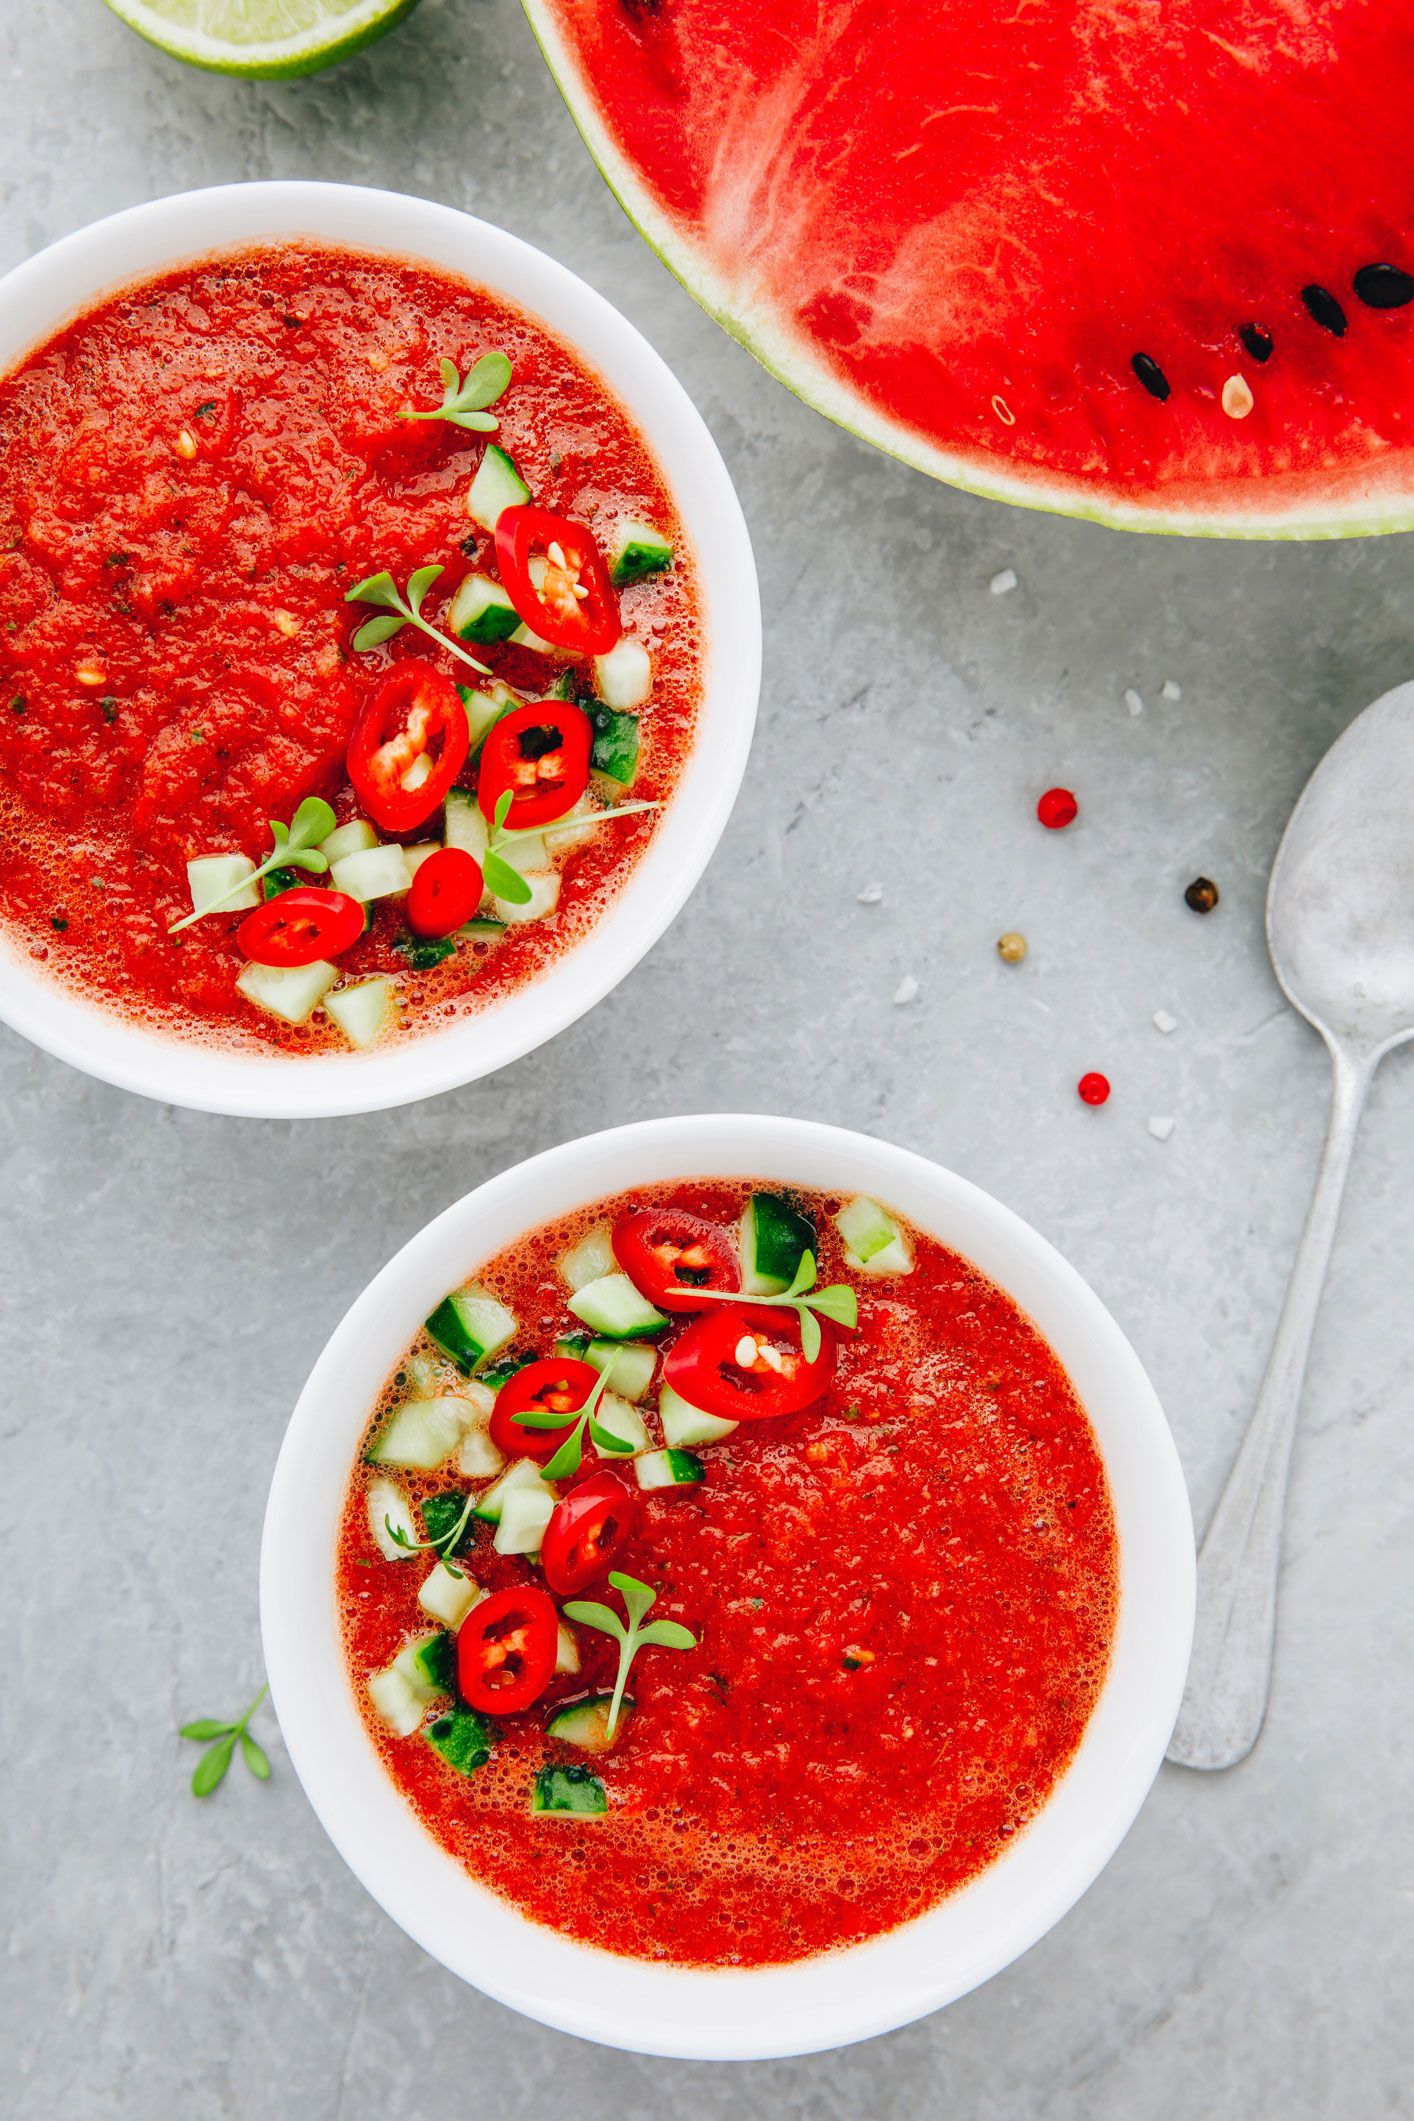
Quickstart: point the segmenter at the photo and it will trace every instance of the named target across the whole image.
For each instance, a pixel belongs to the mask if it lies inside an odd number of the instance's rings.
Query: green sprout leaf
[[[458,1547],[472,1514],[476,1497],[474,1492],[469,1492],[460,1513],[449,1525],[446,1531],[434,1537],[421,1540],[409,1537],[385,1515],[384,1526],[394,1543],[410,1552],[423,1551],[436,1551],[443,1566],[450,1575],[461,1579],[465,1573],[455,1566],[451,1558]]]
[[[426,596],[445,571],[439,564],[416,569],[409,577],[406,596],[399,590],[393,576],[384,570],[365,578],[346,592],[344,601],[372,605],[389,614],[366,621],[353,636],[354,651],[362,653],[382,645],[410,624],[480,675],[490,675],[488,667],[471,654],[460,642],[439,630],[421,615]]]
[[[818,1319],[821,1315],[849,1331],[858,1328],[858,1304],[856,1292],[846,1284],[834,1284],[818,1289],[816,1260],[808,1250],[802,1254],[790,1287],[779,1295],[752,1295],[746,1300],[739,1291],[696,1290],[694,1296],[705,1301],[720,1301],[738,1304],[748,1300],[752,1308],[765,1306],[795,1310],[799,1320],[802,1353],[808,1363],[817,1360],[823,1341]]]
[[[263,1686],[242,1715],[233,1721],[205,1718],[181,1726],[179,1735],[185,1739],[208,1744],[192,1775],[191,1788],[194,1795],[201,1799],[213,1793],[225,1778],[238,1742],[249,1771],[259,1780],[269,1780],[272,1768],[267,1755],[248,1730],[249,1721],[266,1697],[268,1686]]]
[[[598,1448],[617,1453],[632,1452],[633,1447],[614,1436],[593,1419],[607,1386],[617,1360],[616,1354],[606,1363],[588,1397],[579,1408],[558,1412],[531,1408],[511,1417],[517,1426],[540,1430],[564,1428],[569,1422],[575,1424],[570,1434],[541,1470],[541,1478],[547,1482],[563,1480],[578,1472],[582,1463],[584,1435],[587,1429]]]
[[[510,383],[512,372],[511,363],[505,355],[497,351],[480,356],[462,380],[455,362],[444,356],[438,364],[443,388],[443,400],[439,407],[428,410],[404,410],[397,416],[404,421],[443,420],[470,431],[496,432],[500,422],[485,409],[500,398]]]
[[[697,1639],[682,1623],[662,1619],[645,1628],[641,1623],[657,1600],[657,1590],[620,1571],[610,1571],[608,1582],[621,1595],[628,1617],[628,1627],[608,1605],[595,1601],[571,1601],[564,1606],[565,1617],[615,1638],[620,1645],[618,1670],[605,1735],[611,1741],[616,1731],[629,1673],[639,1648],[649,1645],[683,1650],[697,1647]]]
[[[275,869],[291,867],[315,873],[324,873],[329,867],[327,857],[318,851],[317,843],[327,838],[336,827],[335,811],[323,799],[311,796],[301,802],[289,827],[278,821],[269,821],[268,827],[274,844],[272,852],[249,876],[242,878],[213,901],[188,914],[169,926],[168,933],[175,934],[207,915],[221,910],[229,900],[260,881]]]

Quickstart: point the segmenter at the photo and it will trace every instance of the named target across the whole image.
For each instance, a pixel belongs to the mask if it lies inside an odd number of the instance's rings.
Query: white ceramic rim
[[[356,186],[278,180],[186,192],[129,209],[68,235],[0,280],[0,373],[97,299],[132,280],[247,242],[309,238],[434,263],[511,298],[567,339],[629,409],[664,477],[697,558],[704,608],[704,688],[697,740],[651,845],[596,928],[529,984],[463,1021],[379,1051],[290,1056],[237,1053],[145,1030],[40,974],[0,936],[0,1018],[40,1047],[94,1076],[165,1102],[237,1115],[307,1117],[377,1110],[433,1094],[501,1069],[562,1030],[608,993],[659,939],[705,870],[730,814],[750,749],[760,684],[761,634],[759,591],[747,528],[728,473],[706,426],[674,374],[633,325],[575,274],[517,237],[457,210],[416,197]]]
[[[629,2051],[697,2059],[775,2058],[839,2046],[903,2026],[974,1988],[1038,1941],[1094,1880],[1129,1827],[1160,1765],[1179,1705],[1191,1639],[1196,1571],[1184,1476],[1159,1404],[1135,1353],[1095,1294],[1045,1239],[979,1188],[917,1155],[864,1135],[796,1119],[718,1115],[648,1121],[566,1143],[500,1174],[445,1211],[402,1249],[357,1299],[325,1348],[294,1411],[274,1472],[261,1553],[261,1614],[267,1672],[286,1747],[315,1811],[350,1868],[398,1924],[446,1967],[489,1995],[551,2027]],[[609,1955],[538,1926],[468,1876],[419,1823],[387,1776],[362,1725],[342,1663],[332,1561],[345,1482],[374,1394],[433,1302],[523,1229],[627,1186],[717,1173],[874,1194],[956,1247],[1015,1297],[1057,1350],[1091,1416],[1111,1484],[1121,1543],[1121,1607],[1111,1668],[1080,1749],[1041,1814],[1001,1861],[922,1918],[871,1942],[789,1966],[739,1972],[662,1967]]]

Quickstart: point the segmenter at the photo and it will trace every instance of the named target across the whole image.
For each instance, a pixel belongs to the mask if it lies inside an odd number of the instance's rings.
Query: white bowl
[[[492,1179],[438,1217],[400,1252],[356,1301],[321,1356],[295,1410],[279,1457],[267,1511],[260,1571],[265,1660],[283,1736],[304,1789],[341,1855],[387,1912],[443,1965],[495,1998],[553,2027],[616,2047],[680,2058],[772,2058],[837,2046],[896,2028],[962,1995],[1028,1949],[1063,1915],[1101,1870],[1136,1814],[1162,1759],[1179,1703],[1190,1645],[1194,1598],[1193,1538],[1184,1481],[1162,1411],[1134,1352],[1095,1295],[1046,1240],[975,1186],[913,1154],[862,1135],[797,1120],[722,1115],[653,1121],[591,1136],[544,1153]],[[603,1195],[652,1182],[717,1174],[877,1196],[971,1259],[1029,1313],[1064,1363],[1093,1423],[1111,1487],[1121,1550],[1121,1603],[1111,1668],[1080,1747],[1042,1812],[1000,1861],[926,1915],[874,1940],[787,1966],[743,1971],[665,1967],[606,1954],[534,1923],[473,1879],[436,1843],[389,1780],[363,1727],[344,1667],[334,1595],[334,1558],[343,1495],[359,1437],[383,1380],[435,1301],[517,1234]]]
[[[378,1052],[300,1056],[228,1052],[146,1030],[45,977],[0,937],[0,1017],[43,1048],[97,1077],[167,1102],[236,1114],[300,1117],[379,1109],[432,1094],[499,1069],[556,1034],[604,996],[644,955],[676,915],[708,863],[730,813],[749,750],[759,689],[761,638],[758,588],[746,525],[723,462],[700,416],[668,367],[630,323],[573,273],[516,237],[456,210],[417,198],[359,187],[281,180],[182,193],[116,214],[57,242],[0,280],[0,374],[78,313],[124,283],[238,244],[304,237],[433,263],[514,300],[566,338],[628,408],[648,443],[695,550],[705,608],[704,693],[697,740],[652,843],[594,931],[528,985],[461,1022]]]

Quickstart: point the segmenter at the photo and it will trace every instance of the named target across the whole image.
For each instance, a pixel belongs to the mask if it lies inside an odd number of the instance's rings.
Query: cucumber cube
[[[385,1559],[395,1561],[413,1558],[411,1550],[393,1538],[392,1529],[401,1532],[408,1541],[416,1541],[417,1533],[410,1503],[402,1487],[389,1477],[372,1479],[367,1490],[366,1505],[370,1530],[376,1545]]]
[[[493,533],[500,515],[506,507],[525,504],[530,498],[530,490],[509,453],[495,444],[489,444],[467,494],[466,507],[469,517],[482,529]]]
[[[666,1382],[659,1392],[658,1413],[665,1441],[668,1446],[679,1449],[688,1449],[720,1440],[734,1432],[739,1423],[712,1415],[691,1405]]]
[[[426,1733],[427,1741],[456,1772],[465,1775],[473,1773],[489,1759],[495,1744],[495,1730],[492,1724],[473,1710],[458,1705],[430,1725]]]
[[[319,845],[319,852],[325,855],[330,866],[350,854],[369,850],[378,844],[376,832],[369,820],[358,818],[338,827]]]
[[[484,1291],[474,1288],[448,1295],[427,1319],[426,1328],[432,1339],[466,1376],[471,1376],[477,1367],[509,1343],[516,1331],[516,1318],[504,1305]]]
[[[673,559],[673,547],[654,527],[639,519],[630,519],[619,525],[610,550],[609,577],[616,587],[623,587],[670,566]]]
[[[744,1211],[738,1233],[744,1292],[755,1294],[775,1294],[789,1288],[805,1251],[816,1253],[818,1241],[814,1223],[797,1211],[785,1197],[776,1193],[753,1194]]]
[[[469,1611],[488,1594],[467,1574],[455,1575],[439,1560],[420,1588],[418,1594],[418,1603],[428,1614],[453,1632],[459,1627]]]
[[[375,1709],[397,1736],[404,1737],[411,1735],[422,1723],[428,1705],[425,1696],[411,1684],[405,1673],[394,1664],[369,1676],[366,1688]]]
[[[615,1269],[611,1227],[606,1221],[597,1224],[574,1246],[561,1257],[558,1263],[558,1271],[572,1291],[578,1291],[591,1282],[613,1273]]]
[[[704,1479],[705,1469],[701,1460],[692,1451],[678,1448],[671,1448],[636,1458],[635,1473],[639,1487],[645,1490],[668,1489],[700,1483]]]
[[[304,1024],[339,978],[338,968],[327,961],[318,960],[310,964],[296,967],[270,967],[253,963],[246,965],[236,980],[237,989],[256,1006],[292,1025]]]
[[[354,1048],[364,1050],[376,1044],[392,1021],[394,988],[392,980],[379,974],[335,989],[324,997],[324,1009]]]
[[[541,1478],[538,1466],[529,1459],[522,1458],[514,1461],[505,1474],[478,1498],[473,1513],[479,1520],[499,1524],[506,1501],[518,1491],[535,1491],[546,1494],[550,1491]]]
[[[384,897],[405,894],[410,887],[411,877],[403,848],[399,845],[389,844],[356,851],[346,855],[333,864],[329,873],[332,887],[364,903]]]
[[[626,1274],[613,1271],[576,1290],[569,1300],[568,1308],[597,1334],[615,1340],[646,1338],[661,1334],[669,1324],[667,1318],[643,1297]]]
[[[581,1358],[602,1372],[613,1363],[612,1378],[614,1394],[630,1402],[640,1402],[651,1386],[657,1367],[658,1357],[655,1348],[639,1344],[627,1344],[604,1339],[593,1339],[583,1349]]]
[[[595,1418],[598,1424],[610,1434],[630,1447],[634,1454],[649,1450],[650,1440],[642,1415],[636,1407],[612,1391],[607,1390],[602,1394]]]
[[[408,1401],[396,1408],[367,1453],[368,1462],[431,1470],[443,1463],[461,1439],[464,1426],[461,1411],[464,1402],[456,1398],[440,1398]]]
[[[448,611],[448,621],[451,632],[462,639],[479,643],[497,643],[507,640],[521,624],[520,617],[500,584],[483,574],[471,574],[465,578],[456,591]]]
[[[602,1781],[590,1769],[578,1764],[552,1764],[542,1767],[537,1773],[532,1790],[532,1812],[538,1814],[564,1814],[585,1817],[599,1816],[607,1813],[607,1795]]]
[[[492,903],[497,918],[509,925],[521,924],[547,917],[557,909],[562,882],[558,871],[549,870],[527,875],[526,881],[530,888],[530,897],[523,903],[494,897]],[[524,857],[526,843],[513,843],[512,850]],[[518,860],[514,866],[521,867]]]
[[[640,706],[648,699],[652,683],[652,666],[648,650],[631,635],[624,634],[610,651],[593,659],[594,686],[598,698],[610,709],[626,712]]]
[[[846,1247],[847,1260],[851,1266],[876,1275],[901,1275],[911,1271],[914,1264],[913,1249],[897,1224],[878,1203],[864,1196],[855,1196],[840,1209],[833,1220]]]
[[[532,1554],[538,1552],[556,1500],[554,1493],[537,1475],[538,1494],[527,1487],[514,1488],[505,1495],[493,1542],[496,1552],[503,1554]]]
[[[458,685],[458,691],[467,714],[470,748],[473,754],[478,750],[490,728],[505,714],[523,703],[522,697],[499,679],[489,679],[483,688]]]
[[[236,912],[252,908],[260,903],[260,894],[256,886],[248,881],[254,874],[256,865],[244,855],[230,854],[194,858],[186,864],[193,913],[202,913],[216,901],[221,900],[220,912]]]

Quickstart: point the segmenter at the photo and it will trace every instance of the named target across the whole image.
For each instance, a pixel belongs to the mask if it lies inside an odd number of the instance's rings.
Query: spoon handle
[[[1199,1562],[1194,1648],[1181,1708],[1167,1758],[1184,1766],[1209,1770],[1231,1767],[1244,1759],[1256,1742],[1265,1716],[1272,1663],[1279,1555],[1290,1454],[1307,1360],[1354,1144],[1374,1063],[1333,1049],[1334,1080],[1331,1113],[1311,1204],[1254,1414],[1203,1542]]]

